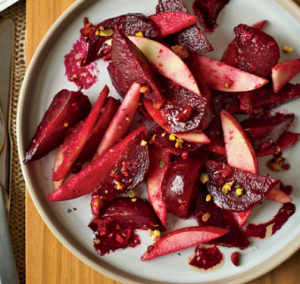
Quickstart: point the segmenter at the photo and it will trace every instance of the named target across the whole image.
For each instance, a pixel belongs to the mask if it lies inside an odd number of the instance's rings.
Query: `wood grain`
[[[104,276],[90,268],[69,252],[56,238],[47,227],[41,218],[27,191],[26,198],[26,284],[97,284],[101,283],[110,284],[119,284],[119,282],[114,281]],[[27,0],[27,9],[26,13],[27,23],[26,28],[27,32],[26,41],[26,64],[28,65],[39,43],[47,31],[54,22],[75,0],[53,0],[49,1],[37,0]],[[290,284],[299,283],[300,275],[299,262],[300,264],[300,250],[297,253],[284,263],[269,273],[249,283],[250,284]],[[300,6],[300,0],[296,1]]]

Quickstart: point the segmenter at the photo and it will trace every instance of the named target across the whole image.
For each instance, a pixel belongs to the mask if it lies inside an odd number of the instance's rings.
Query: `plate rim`
[[[47,48],[56,37],[62,28],[63,24],[71,21],[79,13],[84,9],[101,0],[93,0],[89,1],[83,0],[77,0],[66,9],[57,19],[47,32],[39,44],[32,58],[28,67],[22,84],[17,111],[17,141],[20,163],[26,186],[33,202],[40,215],[47,226],[55,236],[63,245],[67,249],[85,264],[102,274],[114,280],[124,283],[132,283],[136,284],[145,283],[162,283],[164,282],[151,280],[127,273],[109,264],[102,266],[96,263],[88,257],[79,249],[70,243],[70,241],[66,236],[67,230],[62,231],[54,221],[55,217],[49,216],[49,212],[44,209],[39,198],[36,194],[28,174],[28,169],[22,164],[22,154],[24,151],[23,131],[22,130],[22,118],[25,112],[24,107],[26,97],[33,85],[35,76],[33,75],[37,72],[40,60],[45,56]],[[300,240],[299,235],[285,247],[263,263],[239,274],[219,280],[214,280],[206,283],[238,284],[247,282],[257,278],[267,273],[285,261],[300,248]],[[300,22],[300,7],[292,0],[271,0],[278,4],[293,16],[296,20]]]

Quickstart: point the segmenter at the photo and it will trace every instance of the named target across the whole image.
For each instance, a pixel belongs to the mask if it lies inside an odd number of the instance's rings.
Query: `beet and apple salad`
[[[102,256],[117,250],[137,247],[142,241],[139,236],[139,230],[148,230],[153,242],[141,256],[141,261],[146,261],[195,246],[195,254],[188,261],[190,265],[206,270],[222,262],[224,257],[219,248],[223,246],[237,249],[230,257],[235,266],[239,266],[239,253],[250,245],[249,237],[265,238],[268,226],[272,226],[272,234],[279,230],[297,210],[290,196],[293,189],[292,185],[284,185],[280,179],[261,175],[258,166],[258,157],[269,156],[268,169],[276,172],[288,170],[291,166],[284,157],[283,151],[297,142],[300,134],[291,132],[289,128],[294,122],[295,115],[291,113],[281,113],[272,109],[300,97],[300,84],[288,83],[300,70],[300,59],[284,61],[278,64],[281,50],[273,36],[263,32],[265,20],[250,26],[243,23],[235,27],[232,34],[232,42],[226,47],[221,61],[214,60],[203,54],[212,51],[213,47],[197,24],[198,19],[203,29],[218,32],[217,15],[231,2],[219,0],[195,1],[194,8],[199,19],[191,15],[182,0],[158,0],[156,14],[148,16],[138,13],[130,13],[91,24],[85,17],[83,27],[78,28],[79,39],[74,45],[70,53],[65,56],[66,78],[78,86],[78,91],[62,90],[56,94],[38,127],[24,155],[24,164],[37,161],[58,147],[52,177],[54,190],[48,197],[53,202],[69,200],[87,195],[91,197],[90,205],[93,218],[87,226],[94,232],[93,244],[98,254]],[[81,92],[97,82],[97,63],[102,60],[107,61],[107,71],[115,90],[123,99],[119,100],[110,95],[107,85],[100,90],[96,103],[92,106],[88,97]],[[283,205],[271,221],[261,224],[249,224],[248,219],[254,207],[263,206],[266,199]],[[167,213],[174,215],[173,220],[195,218],[195,225],[169,230]],[[135,190],[143,181],[149,198],[145,199]],[[248,118],[240,122],[239,114],[247,114]],[[283,52],[291,52],[293,48],[285,46]]]

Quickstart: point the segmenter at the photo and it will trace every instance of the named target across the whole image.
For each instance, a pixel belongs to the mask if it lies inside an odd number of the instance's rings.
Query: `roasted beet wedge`
[[[292,146],[298,141],[299,137],[300,134],[296,133],[289,132],[287,131],[280,137],[276,144],[271,144],[268,148],[261,150],[257,150],[256,152],[256,156],[259,157],[275,154],[291,146]]]
[[[89,36],[89,45],[87,53],[85,58],[82,63],[82,65],[86,65],[100,57],[105,54],[105,49],[109,47],[104,43],[108,39],[112,37],[109,36],[101,35],[101,26],[105,30],[113,30],[116,24],[122,33],[127,36],[131,35],[135,35],[139,32],[142,32],[145,37],[150,38],[158,38],[160,34],[159,28],[157,27],[155,23],[150,20],[144,15],[139,13],[133,14],[127,14],[123,15],[113,18],[108,19],[100,23],[94,28],[92,36],[90,31],[88,34],[83,33],[85,36]],[[86,29],[90,28],[89,24]]]
[[[60,166],[58,168],[52,175],[53,181],[59,181],[64,179],[67,174],[78,157],[85,144],[89,137],[101,113],[101,110],[105,102],[109,92],[108,86],[105,86],[101,92],[95,104],[85,122],[81,129],[76,138],[73,142],[69,147]]]
[[[148,246],[147,250],[141,258],[142,262],[148,260],[171,253],[197,245],[201,243],[205,243],[222,236],[229,232],[227,231],[229,230],[216,227],[206,226],[199,227],[198,225],[193,227],[188,227],[176,230],[161,238],[152,245]]]
[[[210,243],[223,245],[229,247],[237,247],[243,249],[249,246],[249,241],[240,228],[238,222],[237,222],[233,213],[229,211],[218,208],[214,203],[213,199],[209,194],[205,186],[202,184],[198,192],[196,208],[196,216],[199,226],[214,226],[229,229],[229,232],[225,235],[210,242]]]
[[[199,53],[203,53],[213,51],[213,48],[201,30],[197,25],[193,25],[183,30],[178,33],[171,36],[170,39],[173,45],[184,45],[189,51]],[[158,6],[157,4],[156,9],[157,14],[167,12],[179,12],[188,13],[187,7],[182,0],[159,0]]]
[[[86,117],[89,113],[91,109],[91,105],[88,97],[79,92],[68,91],[64,89],[55,95],[51,104],[45,114],[26,150],[25,157],[23,163],[25,164],[40,159],[62,143],[66,136],[66,134],[70,128]]]
[[[197,19],[193,16],[189,15],[188,13],[178,12],[166,12],[164,13],[160,13],[155,15],[149,16],[150,20],[154,22],[159,28],[160,32],[160,37],[164,38],[165,37],[171,34],[173,34],[179,32],[183,29],[188,28],[188,27],[197,23]]]
[[[116,190],[120,193],[125,193],[134,188],[143,181],[149,166],[149,152],[148,145],[143,146],[142,140],[146,140],[147,129],[143,126],[128,135],[121,141],[94,161],[84,169],[74,176],[55,191],[48,196],[51,201],[60,201],[72,199],[88,194],[98,187],[107,184],[113,185]]]
[[[150,203],[164,226],[168,225],[167,224],[167,214],[166,205],[163,199],[162,189],[161,186],[166,172],[170,163],[171,158],[170,154],[160,147],[157,146],[150,150],[150,165],[147,176],[147,189]]]
[[[173,137],[172,135],[170,140],[170,134],[168,133],[158,125],[153,128],[154,135],[152,138],[151,143],[153,143],[157,146],[162,147],[165,151],[175,155],[180,155],[184,153],[189,153],[198,150],[201,146],[202,148],[203,144],[193,143],[188,142],[183,140],[182,141],[177,138],[173,140],[172,141]]]
[[[95,153],[99,144],[103,137],[105,132],[107,129],[117,110],[120,105],[119,101],[112,97],[108,97],[106,102],[104,106],[101,110],[101,115],[93,129],[91,133],[75,163],[83,163],[91,159]]]
[[[134,231],[130,229],[125,227],[125,228],[114,222],[110,220],[106,219],[103,221],[99,219],[95,218],[90,222],[89,227],[94,231],[94,237],[93,241],[94,243],[94,247],[97,253],[102,256],[118,249],[124,249],[128,247],[135,247],[140,244],[140,239],[138,235]]]
[[[193,4],[193,6],[194,14],[197,15],[198,19],[200,23],[205,29],[209,31],[213,31],[213,30],[217,25],[216,21],[219,14],[225,5],[229,3],[229,0],[195,0]]]
[[[249,137],[254,149],[257,150],[262,147],[267,148],[271,143],[276,143],[281,136],[287,129],[294,119],[294,114],[289,114],[285,115],[279,113],[274,116],[266,118],[249,118],[241,122],[241,125],[248,136]]]
[[[100,221],[110,220],[115,223],[125,228],[134,229],[141,229],[146,230],[150,229],[153,230],[157,229],[163,232],[165,229],[162,225],[160,221],[155,214],[152,207],[148,201],[138,198],[134,201],[128,197],[120,197],[116,198],[104,208],[101,210],[100,217]]]
[[[122,34],[120,30],[116,26],[115,28],[112,43],[112,62],[109,64],[112,64],[115,71],[114,74],[118,77],[117,81],[121,82],[127,92],[132,84],[136,82],[144,86],[149,88],[149,93],[145,93],[144,97],[149,99],[153,101],[158,104],[162,104],[164,100],[158,81],[156,80],[154,72],[151,68],[147,59],[141,51],[137,48],[135,44]],[[120,93],[123,97],[126,94]],[[112,77],[112,83],[114,80]]]
[[[280,57],[280,54],[278,45],[274,38],[260,30],[241,24],[234,29],[234,31],[236,36],[234,41],[234,45],[232,44],[227,52],[225,57],[223,57],[223,62],[227,64],[250,73],[264,78],[270,74],[273,66],[277,64]]]
[[[97,158],[106,151],[114,145],[121,139],[125,136],[128,130],[132,123],[136,113],[140,99],[140,90],[141,86],[137,83],[133,83],[126,95],[121,105],[118,109],[115,115],[112,119],[107,129],[101,142],[97,148],[97,151],[93,159]]]
[[[162,183],[162,189],[163,199],[166,205],[167,211],[168,212],[183,219],[189,218],[193,204],[193,202],[197,194],[198,186],[199,171],[204,165],[207,160],[208,155],[206,151],[200,151],[190,155],[184,159],[180,157],[174,162],[170,164],[165,174],[164,179]]]
[[[211,160],[206,163],[206,170],[210,180],[207,183],[208,192],[213,196],[214,203],[221,209],[233,211],[247,211],[264,200],[272,188],[280,184],[280,180],[268,177],[261,176],[230,167],[225,164]]]

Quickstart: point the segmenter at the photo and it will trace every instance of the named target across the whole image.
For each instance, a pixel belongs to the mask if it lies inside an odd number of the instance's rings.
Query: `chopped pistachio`
[[[160,239],[161,235],[161,232],[160,231],[156,229],[153,231],[150,229],[148,230],[153,241],[158,241],[156,240]]]
[[[113,34],[113,30],[112,29],[102,30],[100,28],[99,35],[102,36],[106,36],[104,37],[108,36],[112,36]]]
[[[148,86],[142,86],[139,91],[141,92],[139,93],[147,94],[145,93],[149,94],[150,92],[150,90]]]
[[[238,184],[235,184],[234,187],[234,189],[240,188],[242,187]]]
[[[64,127],[68,127],[68,123],[64,123]]]
[[[293,48],[286,45],[285,44],[282,48],[282,51],[286,53],[291,53],[293,50]]]
[[[241,188],[237,188],[236,191],[237,196],[241,196],[243,193],[243,189]]]
[[[128,197],[133,198],[134,198],[136,193],[135,192],[134,190],[129,190],[127,193]]]
[[[114,181],[115,185],[116,183],[117,189],[118,190],[124,189],[123,188],[123,187],[122,183],[118,182],[119,181]]]
[[[202,173],[200,177],[200,179],[201,183],[205,184],[206,183],[209,181],[209,175],[206,173]]]
[[[182,147],[183,141],[179,138],[177,139],[176,140],[175,148],[177,148]]]
[[[142,139],[141,144],[142,146],[146,146],[147,145],[147,141],[143,140]]]
[[[127,118],[125,118],[127,122],[130,122],[130,120],[128,116],[125,117]]]
[[[285,159],[281,157],[277,157],[279,158],[274,158],[270,160],[267,164],[268,167],[272,170],[278,172],[282,169]]]
[[[160,168],[163,168],[165,164],[163,160],[160,160],[159,165]]]
[[[93,238],[93,242],[96,244],[99,244],[100,242],[101,241],[97,238]]]
[[[139,32],[135,34],[135,36],[140,37],[144,37],[144,36],[142,31],[139,31]]]
[[[203,222],[207,222],[210,217],[210,214],[208,213],[206,213],[202,215],[202,220]]]
[[[236,181],[232,181],[232,182],[225,183],[222,188],[222,192],[226,194],[230,192],[228,191],[231,191],[231,188],[235,182]]]
[[[137,198],[132,198],[131,200],[132,202],[136,202],[137,200]]]
[[[165,131],[164,134],[163,132],[161,136],[163,137],[167,136],[166,135]]]
[[[206,197],[206,202],[207,202],[211,201],[212,197],[209,193]]]
[[[171,141],[175,141],[176,139],[176,138],[174,134],[170,134],[169,137],[169,138]]]

